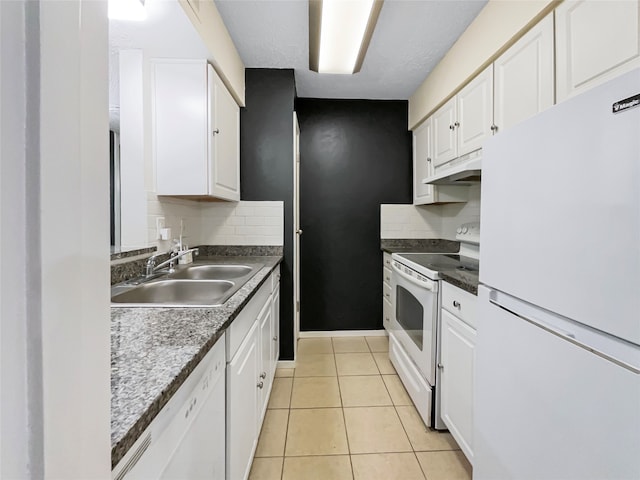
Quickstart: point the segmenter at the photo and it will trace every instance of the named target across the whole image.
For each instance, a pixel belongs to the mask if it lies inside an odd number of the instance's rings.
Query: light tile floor
[[[388,341],[386,337],[342,337],[338,338],[307,338],[299,340],[297,365],[295,369],[278,369],[250,475],[251,480],[471,480],[471,467],[451,435],[426,428],[388,358]]]

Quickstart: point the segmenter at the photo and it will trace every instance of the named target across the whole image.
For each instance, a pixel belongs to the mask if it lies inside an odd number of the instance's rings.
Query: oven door
[[[393,269],[391,282],[393,301],[395,310],[391,325],[392,330],[406,352],[411,358],[420,372],[431,386],[435,385],[435,370],[437,337],[436,333],[438,305],[438,282],[426,278],[394,260],[392,264]]]

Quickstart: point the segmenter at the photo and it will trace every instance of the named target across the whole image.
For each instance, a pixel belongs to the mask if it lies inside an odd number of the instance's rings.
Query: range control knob
[[[465,234],[468,232],[468,227],[464,226],[463,228],[462,226],[462,233]]]
[[[456,231],[458,234],[462,233],[462,228],[463,227],[459,226]]]

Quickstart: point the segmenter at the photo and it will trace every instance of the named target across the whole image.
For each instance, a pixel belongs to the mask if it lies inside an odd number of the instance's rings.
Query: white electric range
[[[393,253],[391,283],[393,304],[395,308],[391,321],[389,334],[390,338],[389,355],[405,387],[426,425],[439,429],[447,429],[440,417],[438,390],[439,379],[436,370],[439,344],[440,314],[440,272],[456,270],[478,271],[480,227],[478,223],[462,224],[458,229],[456,239],[461,243],[459,252],[443,253]]]

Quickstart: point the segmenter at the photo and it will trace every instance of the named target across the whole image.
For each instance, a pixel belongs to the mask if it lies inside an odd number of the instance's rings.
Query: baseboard
[[[387,336],[387,331],[383,329],[379,330],[351,330],[329,331],[301,331],[299,334],[299,338],[307,338],[330,337],[340,337],[363,336]]]
[[[287,360],[277,361],[277,368],[294,368],[296,367],[296,363],[295,360],[293,360],[285,361]]]

